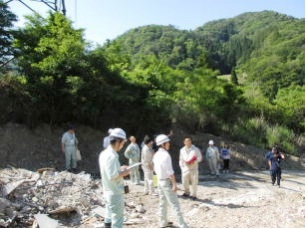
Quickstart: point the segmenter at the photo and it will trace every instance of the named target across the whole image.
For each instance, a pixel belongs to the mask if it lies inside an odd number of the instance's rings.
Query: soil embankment
[[[31,130],[22,125],[10,123],[0,127],[0,153],[1,157],[0,164],[0,168],[4,168],[11,166],[18,168],[23,168],[35,171],[40,168],[47,167],[55,168],[59,171],[64,170],[64,156],[60,149],[61,139],[65,129],[58,127],[54,128],[44,125]],[[79,164],[79,170],[95,174],[99,173],[97,160],[98,156],[102,149],[102,141],[107,131],[95,130],[91,128],[80,125],[77,129],[77,136],[80,142],[79,146],[83,159]],[[225,142],[230,145],[232,157],[230,164],[230,169],[235,171],[244,170],[260,170],[265,168],[263,154],[267,151],[243,144],[231,141]],[[183,138],[188,135],[182,131],[174,131],[174,135],[171,137],[172,142],[170,151],[173,159],[173,165],[177,173],[180,173],[178,162],[179,150],[182,146]],[[204,155],[209,139],[213,139],[217,147],[220,147],[226,140],[209,134],[198,133],[190,136],[194,139],[194,144],[201,149]],[[304,160],[293,156],[287,155],[284,165],[284,169],[304,169]],[[204,175],[208,173],[208,166],[205,159],[200,164],[200,174]],[[122,164],[127,163],[127,161],[123,154],[119,154]],[[143,136],[136,136],[140,142]],[[126,133],[130,135],[134,133]]]

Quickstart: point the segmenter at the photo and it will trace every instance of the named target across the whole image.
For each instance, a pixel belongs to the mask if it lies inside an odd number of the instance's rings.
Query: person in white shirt
[[[166,227],[170,225],[167,219],[167,208],[169,203],[172,206],[173,212],[177,220],[178,226],[182,228],[186,228],[188,227],[184,220],[180,210],[180,206],[176,192],[178,189],[172,165],[172,161],[170,155],[168,151],[170,147],[170,140],[168,136],[161,134],[156,137],[155,141],[157,146],[159,147],[153,158],[154,170],[157,175],[158,179],[159,204],[160,224],[161,227]]]
[[[120,128],[116,128],[111,131],[110,135],[110,145],[104,150],[100,153],[99,160],[99,165],[102,183],[103,190],[103,194],[105,201],[105,213],[104,222],[106,228],[122,228],[124,219],[124,200],[123,196],[124,190],[124,186],[123,177],[129,175],[130,171],[126,166],[120,166],[119,157],[118,153],[123,147],[126,141],[126,135],[124,131]]]
[[[179,163],[181,169],[182,177],[182,181],[184,188],[184,192],[183,196],[185,197],[189,197],[190,195],[190,191],[189,187],[191,183],[192,190],[191,188],[191,199],[195,201],[197,197],[196,192],[197,194],[198,174],[199,174],[198,167],[198,163],[202,161],[202,156],[200,150],[192,144],[192,139],[188,137],[184,139],[184,144],[185,146],[180,150]]]
[[[155,191],[154,193],[153,176],[153,162],[154,150],[152,149],[153,143],[153,139],[148,136],[144,139],[144,144],[142,148],[141,155],[142,168],[144,175],[144,184],[145,190],[144,188],[145,194],[153,195],[156,195]]]
[[[131,166],[137,163],[139,163],[140,157],[140,149],[137,143],[136,144],[136,139],[134,136],[130,136],[129,141],[130,139],[130,143],[126,149],[124,153],[125,156],[128,160],[129,158],[129,166]],[[140,178],[139,167],[137,166],[131,169],[130,177],[133,184],[139,185],[140,183]]]
[[[219,172],[218,163],[220,156],[218,148],[215,146],[213,140],[210,140],[209,142],[209,146],[206,151],[206,158],[209,164],[210,172],[211,170],[211,175],[216,175],[217,177],[219,176]]]

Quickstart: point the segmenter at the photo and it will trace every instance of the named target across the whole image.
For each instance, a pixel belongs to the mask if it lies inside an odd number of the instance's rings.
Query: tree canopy
[[[304,134],[304,86],[305,82],[304,49],[304,19],[298,19],[270,11],[254,13],[246,13],[233,18],[209,22],[192,31],[180,30],[172,26],[150,25],[132,29],[102,46],[92,48],[84,39],[83,30],[73,28],[71,21],[58,13],[51,13],[45,18],[35,15],[28,16],[26,25],[15,32],[13,46],[6,42],[7,47],[15,50],[16,67],[17,71],[8,73],[0,78],[0,91],[8,103],[0,119],[1,123],[11,120],[34,125],[41,122],[46,122],[54,125],[72,121],[106,129],[112,126],[122,126],[134,133],[144,134],[163,131],[173,124],[190,131],[203,131],[218,135],[225,135],[233,139],[260,146],[278,143],[287,135],[289,139],[285,144],[288,150],[296,152],[298,146],[297,139]],[[273,136],[276,131],[282,132],[276,140]],[[20,104],[23,109],[16,109],[16,104]]]
[[[1,68],[0,73],[6,68],[6,64],[9,59],[12,58],[13,50],[12,46],[11,46],[13,39],[13,31],[10,29],[13,27],[13,23],[17,20],[17,16],[13,13],[12,13],[7,5],[2,1],[4,0],[0,0],[0,70]]]

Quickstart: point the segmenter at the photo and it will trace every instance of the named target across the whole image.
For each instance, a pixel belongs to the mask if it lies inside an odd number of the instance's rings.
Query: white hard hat
[[[209,143],[209,145],[214,145],[214,144],[213,140],[210,140]]]
[[[113,129],[112,129],[109,136],[112,137],[123,139],[126,139],[126,134],[124,130],[120,128],[115,128]]]
[[[158,146],[162,145],[162,144],[170,141],[169,137],[163,134],[161,134],[157,136],[155,140],[155,141],[157,145]]]

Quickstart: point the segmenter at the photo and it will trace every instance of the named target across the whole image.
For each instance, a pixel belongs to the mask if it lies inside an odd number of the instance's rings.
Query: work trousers
[[[184,193],[189,194],[192,196],[196,197],[198,181],[198,168],[195,168],[195,169],[184,171],[182,173],[182,181],[184,189]],[[190,183],[191,185],[191,194],[190,191]]]
[[[208,160],[209,166],[211,173],[212,174],[214,174],[219,175],[218,162],[218,158],[214,157],[210,157]]]
[[[124,217],[124,201],[123,194],[113,194],[105,193],[104,196],[106,204],[105,209],[105,217],[104,222],[107,223],[111,223],[111,227],[114,228],[121,228],[123,227]]]
[[[130,178],[133,183],[139,184],[140,182],[140,178],[139,167],[137,166],[133,168],[132,167],[130,174]],[[130,165],[132,165],[139,162],[135,161],[137,162],[134,162],[130,161],[129,164]]]
[[[229,170],[229,161],[231,160],[227,159],[223,159],[223,170]]]
[[[65,147],[65,153],[66,169],[68,170],[72,169],[76,169],[77,165],[76,152],[76,147],[72,146],[73,147]]]
[[[151,194],[154,193],[153,178],[153,170],[143,168],[144,176],[144,184],[146,194],[147,192]]]
[[[184,220],[182,215],[180,211],[180,207],[177,195],[172,189],[172,185],[170,179],[165,179],[163,180],[158,180],[159,203],[159,207],[160,213],[159,211],[160,217],[160,226],[162,227],[166,226],[168,222],[167,217],[167,212],[168,204],[172,205],[173,213],[177,220],[178,226],[182,228],[186,228],[188,227]]]
[[[277,182],[277,185],[280,185],[281,173],[281,168],[279,167],[273,170],[271,170],[271,176],[272,184],[276,184],[274,183]]]

